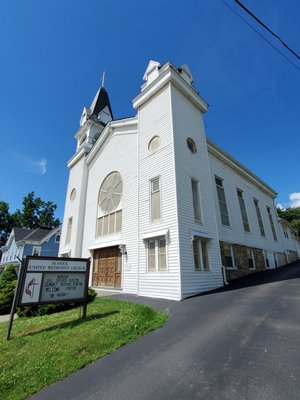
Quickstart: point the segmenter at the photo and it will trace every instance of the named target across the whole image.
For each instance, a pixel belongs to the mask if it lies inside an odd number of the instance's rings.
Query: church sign
[[[11,313],[11,319],[8,331],[7,339],[9,339],[13,319],[13,315],[17,306],[34,305],[62,303],[83,303],[83,317],[86,317],[86,307],[88,300],[88,284],[90,263],[90,259],[74,258],[42,257],[36,256],[27,256],[25,261],[22,265],[18,279],[16,291]]]

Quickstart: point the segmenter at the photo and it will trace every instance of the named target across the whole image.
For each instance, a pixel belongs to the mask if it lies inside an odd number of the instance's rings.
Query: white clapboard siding
[[[78,160],[78,161],[73,164],[70,169],[68,184],[66,196],[65,207],[60,243],[59,254],[68,254],[72,257],[80,257],[82,244],[84,223],[85,202],[86,194],[87,170],[84,153]],[[71,239],[69,243],[66,243],[66,236],[69,217],[72,218],[72,222]],[[69,197],[74,189],[76,192],[75,198],[73,200]]]
[[[211,168],[216,213],[220,240],[223,241],[262,249],[274,253],[282,251],[282,245],[281,234],[277,219],[277,213],[274,204],[274,197],[238,173],[212,154],[209,156]],[[215,175],[222,179],[226,197],[230,223],[230,227],[222,225],[221,220],[216,188],[214,179]],[[250,232],[245,232],[243,225],[238,198],[237,193],[237,188],[243,191],[243,196],[245,203],[250,228]],[[258,200],[266,236],[261,236],[256,211],[254,204],[254,198]],[[266,207],[270,207],[278,240],[274,240]]]
[[[203,122],[203,113],[198,109],[185,97],[175,88],[172,87],[172,94],[173,126],[174,131],[175,153],[175,163],[177,186],[178,210],[178,215],[180,238],[180,254],[182,289],[182,297],[186,297],[201,292],[222,286],[222,277],[218,235],[216,223],[211,180]],[[195,271],[193,252],[193,248],[191,238],[191,230],[207,233],[211,238],[208,242],[208,249],[210,272]],[[195,222],[193,208],[191,180],[193,178],[199,182],[202,214],[202,223]],[[193,155],[187,147],[187,138],[190,137],[195,141],[197,148],[197,152]]]
[[[93,158],[89,165],[86,207],[84,229],[83,250],[82,257],[90,257],[94,254],[90,249],[103,246],[106,243],[110,243],[114,242],[126,245],[127,255],[123,255],[122,262],[122,287],[124,292],[131,293],[137,293],[137,165],[136,161],[137,145],[137,136],[136,131],[122,128],[115,128],[103,144],[101,148]],[[122,209],[122,233],[117,235],[109,235],[100,237],[96,237],[96,224],[98,209],[98,198],[100,187],[105,177],[113,171],[118,171],[122,177],[123,183],[123,193],[121,201],[115,211]]]
[[[181,298],[180,287],[178,246],[176,196],[175,183],[174,159],[172,131],[170,99],[170,91],[169,86],[167,86],[154,96],[139,109],[138,114],[139,121],[138,148],[139,204],[139,294],[144,296],[163,297],[177,300]],[[169,230],[168,257],[168,271],[157,273],[147,271],[147,258],[146,243],[142,237],[149,232],[161,231],[162,230]],[[161,208],[162,216],[161,221],[155,223],[151,223],[150,218],[150,180],[160,175],[161,183]],[[161,145],[154,153],[148,150],[149,141],[156,135],[160,136],[161,140]]]

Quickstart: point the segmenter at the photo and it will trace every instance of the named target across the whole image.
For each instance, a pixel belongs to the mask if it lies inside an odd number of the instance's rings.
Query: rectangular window
[[[246,232],[250,232],[250,228],[247,213],[245,203],[243,196],[243,192],[239,189],[237,189],[237,193],[239,202],[242,219],[243,223],[244,229]]]
[[[267,211],[268,215],[271,228],[274,240],[275,241],[277,242],[278,240],[274,224],[273,218],[271,212],[271,208],[269,207],[267,207]]]
[[[247,247],[247,252],[248,264],[248,268],[251,269],[255,269],[255,265],[254,261],[253,250],[251,248]]]
[[[96,228],[96,237],[99,237],[109,235],[113,235],[118,233],[121,232],[122,228],[122,210],[119,210],[119,211],[109,214],[103,217],[101,217],[97,219]]]
[[[163,272],[167,271],[167,260],[166,241],[165,237],[161,237],[159,238],[151,239],[147,241],[148,261],[148,272]]]
[[[194,266],[196,271],[209,271],[208,255],[207,248],[207,241],[202,239],[198,238],[195,237],[193,241],[194,264]]]
[[[159,221],[161,218],[161,204],[160,183],[160,178],[156,178],[150,181],[151,188],[151,220],[152,222]]]
[[[256,211],[258,222],[260,230],[261,236],[265,237],[266,236],[265,233],[263,222],[259,206],[258,201],[257,199],[254,199],[254,203]]]
[[[215,176],[215,180],[217,192],[218,199],[221,217],[222,224],[225,225],[230,226],[229,217],[227,205],[224,188],[223,187],[223,180]]]
[[[234,269],[235,267],[234,259],[233,254],[233,250],[232,246],[227,244],[223,244],[223,258],[222,262],[223,262],[225,267]]]
[[[201,222],[201,214],[200,201],[199,184],[197,180],[192,179],[191,181],[192,187],[193,208],[194,212],[194,217],[195,221],[200,222]]]
[[[65,242],[66,244],[70,243],[71,239],[72,227],[72,218],[71,216],[68,220],[67,227],[66,238],[66,242]]]
[[[32,255],[35,256],[40,256],[41,251],[41,247],[39,246],[33,246]]]

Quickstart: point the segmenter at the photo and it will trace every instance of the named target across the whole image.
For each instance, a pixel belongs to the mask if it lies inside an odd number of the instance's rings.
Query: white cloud
[[[294,192],[296,193],[292,193],[289,195],[290,203],[289,207],[293,208],[300,207],[300,192]]]
[[[16,154],[16,157],[19,164],[19,167],[24,171],[31,173],[40,175],[44,175],[46,173],[47,169],[47,161],[44,157],[39,160],[35,160],[25,155],[21,154]]]

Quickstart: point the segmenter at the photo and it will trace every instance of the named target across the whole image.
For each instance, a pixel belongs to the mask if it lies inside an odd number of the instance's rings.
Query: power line
[[[242,8],[253,18],[262,26],[275,37],[281,42],[283,46],[287,48],[291,53],[299,59],[300,59],[300,56],[293,50],[276,34],[261,21],[248,9],[238,0],[233,0]]]
[[[264,40],[275,50],[292,65],[298,70],[300,71],[300,68],[293,62],[282,52],[275,46],[266,38],[256,29],[245,19],[224,0],[222,0],[228,8],[229,8],[240,18],[251,28]]]

